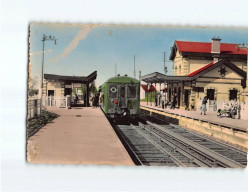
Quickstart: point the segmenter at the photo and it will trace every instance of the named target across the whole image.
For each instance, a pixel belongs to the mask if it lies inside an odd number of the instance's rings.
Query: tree
[[[89,92],[93,94],[96,94],[97,92],[98,91],[96,85],[95,87],[95,82],[94,81],[90,84],[89,88]],[[83,98],[86,93],[86,89],[87,90],[86,84],[82,84],[82,85],[81,89]]]
[[[90,94],[91,93],[96,94],[97,92],[98,91],[96,86],[95,85],[95,81],[93,81],[89,87]]]

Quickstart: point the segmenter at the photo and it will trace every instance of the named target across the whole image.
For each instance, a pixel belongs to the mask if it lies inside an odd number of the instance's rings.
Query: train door
[[[120,102],[119,100],[120,104],[120,107],[126,107],[126,102],[127,104],[126,99],[126,87],[127,86],[124,85],[120,86]]]

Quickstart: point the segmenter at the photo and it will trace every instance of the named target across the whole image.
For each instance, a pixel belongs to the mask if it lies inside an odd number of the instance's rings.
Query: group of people
[[[92,107],[98,107],[99,105],[99,101],[100,93],[99,92],[91,96],[90,100],[91,102]],[[77,106],[77,104],[79,100],[79,98],[77,94],[75,94],[74,101],[74,106]],[[84,97],[84,102],[86,102],[86,94]]]
[[[164,109],[168,106],[170,106],[171,109],[175,109],[177,102],[177,97],[175,93],[172,97],[172,101],[170,102],[169,103],[166,99],[166,97],[165,93],[159,93],[159,94],[155,96],[155,106],[158,107],[162,107],[160,108]]]
[[[166,101],[165,94],[163,93],[161,94],[160,92],[159,94],[155,96],[155,106],[162,107],[164,109]]]
[[[221,116],[223,115],[228,116],[232,118],[235,118],[236,115],[238,115],[239,107],[239,105],[236,99],[229,101],[223,103],[223,109],[218,109],[218,114],[216,115]]]
[[[100,94],[98,91],[96,94],[92,95],[91,99],[90,99],[92,103],[92,107],[95,108],[99,106],[99,100]]]
[[[226,101],[223,103],[223,107],[222,109],[218,109],[217,114],[218,117],[222,116],[222,115],[231,117],[232,118],[236,118],[234,117],[238,114],[239,106],[239,105],[236,99],[230,101]],[[208,100],[207,96],[205,96],[202,101],[201,110],[201,116],[203,112],[204,115],[206,115],[207,108],[206,104],[207,105]],[[215,106],[217,106],[216,103]]]

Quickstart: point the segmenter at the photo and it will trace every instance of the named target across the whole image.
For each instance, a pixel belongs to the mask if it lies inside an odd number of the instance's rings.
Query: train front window
[[[125,98],[125,86],[121,86],[120,89],[120,96],[121,98]]]
[[[136,86],[128,86],[128,98],[136,98]]]
[[[110,85],[109,88],[109,98],[117,98],[117,86],[115,85]]]

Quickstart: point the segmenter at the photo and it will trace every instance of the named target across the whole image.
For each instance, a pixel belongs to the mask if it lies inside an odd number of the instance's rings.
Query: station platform
[[[141,102],[140,105],[145,107],[154,109],[169,113],[175,114],[181,116],[197,119],[203,121],[227,127],[229,127],[232,129],[240,130],[248,133],[247,128],[247,122],[246,120],[236,119],[232,119],[227,117],[223,117],[219,118],[217,115],[217,112],[212,111],[208,111],[207,110],[206,115],[202,115],[201,116],[200,111],[190,111],[179,109],[171,109],[167,107],[168,108],[164,109],[157,107],[154,106],[154,103],[151,105],[150,101],[147,106],[147,102]]]
[[[149,115],[153,115],[160,118],[161,117],[170,123],[178,125],[188,129],[205,135],[223,142],[227,144],[231,145],[245,151],[248,151],[248,139],[247,122],[246,120],[226,118],[219,118],[216,112],[206,112],[206,115],[200,115],[200,111],[189,111],[178,109],[172,109],[168,108],[164,109],[156,107],[152,104],[144,102],[141,102],[141,109]]]
[[[109,122],[100,108],[84,107],[76,107],[71,109],[48,107],[47,110],[56,114],[61,115],[42,128],[35,134],[28,139],[27,148],[27,156],[28,162],[35,163],[62,164],[83,164],[106,165],[134,165],[134,164],[128,153],[122,144]]]

